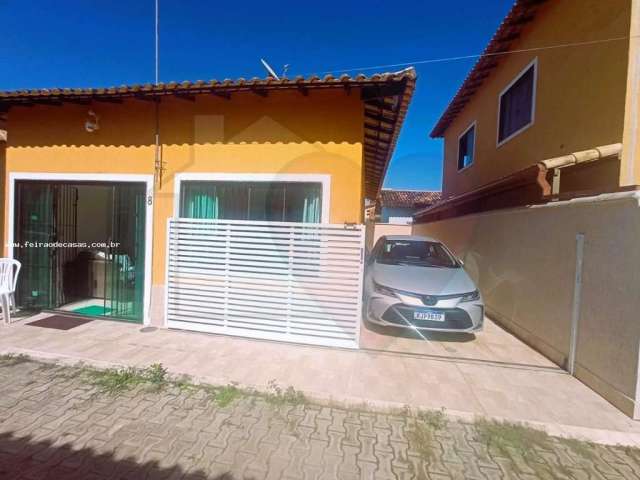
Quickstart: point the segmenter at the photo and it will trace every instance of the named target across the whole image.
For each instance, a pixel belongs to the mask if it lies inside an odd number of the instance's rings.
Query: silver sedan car
[[[414,329],[453,332],[476,332],[482,330],[484,315],[484,306],[481,294],[461,264],[442,243],[430,237],[398,235],[381,237],[376,243],[367,260],[364,285],[364,314],[367,321],[376,324]]]

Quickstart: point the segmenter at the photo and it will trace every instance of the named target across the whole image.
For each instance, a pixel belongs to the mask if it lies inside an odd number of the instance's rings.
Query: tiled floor
[[[487,319],[483,331],[477,334],[464,334],[431,332],[418,332],[413,330],[379,326],[371,324],[364,324],[361,329],[360,340],[361,348],[386,352],[425,355],[435,359],[465,361],[476,363],[491,363],[507,367],[522,368],[558,368],[552,362],[514,337],[491,321]]]
[[[24,321],[0,329],[0,353],[21,352],[37,357],[63,359],[69,362],[83,361],[98,365],[148,365],[159,361],[173,373],[191,375],[203,381],[218,384],[233,382],[263,390],[272,379],[282,386],[292,386],[317,399],[380,406],[443,408],[462,416],[487,415],[517,421],[540,422],[549,426],[551,433],[580,434],[586,438],[611,442],[637,440],[640,445],[640,423],[631,420],[587,387],[561,370],[488,320],[485,332],[459,343],[447,337],[435,338],[418,346],[406,339],[363,331],[363,345],[379,350],[347,350],[305,346],[178,331],[160,330],[140,333],[140,326],[104,320],[95,320],[87,324],[65,331],[28,326]]]

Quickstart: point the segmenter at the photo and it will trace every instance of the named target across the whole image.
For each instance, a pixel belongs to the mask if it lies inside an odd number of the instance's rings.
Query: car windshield
[[[458,268],[459,264],[441,243],[421,240],[402,240],[386,239],[377,253],[376,258],[376,263],[396,265],[406,265],[430,267],[443,268]]]

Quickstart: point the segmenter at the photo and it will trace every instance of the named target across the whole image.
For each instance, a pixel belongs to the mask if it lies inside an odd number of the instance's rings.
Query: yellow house
[[[637,134],[638,110],[638,2],[634,0],[565,0],[557,1],[521,0],[516,2],[431,132],[432,138],[444,138],[443,203],[418,219],[426,221],[501,207],[540,202],[552,196],[569,197],[586,193],[609,192],[640,183]]]
[[[72,310],[80,314],[116,317],[149,325],[166,326],[168,258],[168,218],[186,218],[210,221],[253,222],[263,226],[282,223],[287,228],[303,223],[318,225],[362,225],[365,197],[376,198],[415,85],[415,71],[408,69],[398,73],[338,77],[191,82],[93,89],[60,89],[0,92],[0,156],[4,204],[3,235],[6,243],[5,254],[19,259],[22,263],[17,295],[19,307]]]

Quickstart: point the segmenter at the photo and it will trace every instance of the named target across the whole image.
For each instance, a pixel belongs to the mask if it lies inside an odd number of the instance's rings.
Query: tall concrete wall
[[[640,418],[638,403],[638,364],[640,349],[640,193],[634,192],[603,195],[538,206],[482,213],[426,224],[413,225],[413,233],[431,235],[446,243],[457,255],[464,259],[467,270],[478,284],[487,305],[490,316],[559,365],[566,367],[569,353],[576,267],[576,234],[584,233],[584,247],[581,298],[578,320],[575,376],[630,416]]]

